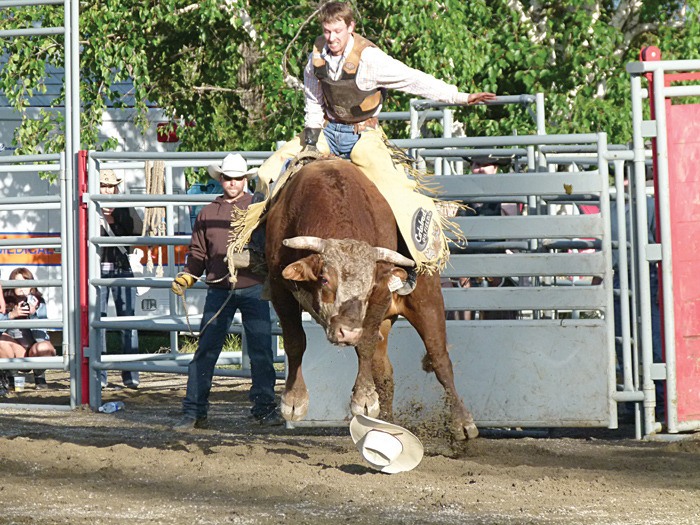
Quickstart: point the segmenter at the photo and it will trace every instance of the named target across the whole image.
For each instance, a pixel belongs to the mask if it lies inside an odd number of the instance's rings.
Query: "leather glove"
[[[303,132],[302,144],[304,146],[302,151],[309,151],[318,152],[317,145],[316,147],[322,129],[320,128],[305,128]]]
[[[187,288],[193,286],[196,280],[193,276],[188,274],[182,273],[175,277],[171,286],[171,291],[178,296],[182,296]]]

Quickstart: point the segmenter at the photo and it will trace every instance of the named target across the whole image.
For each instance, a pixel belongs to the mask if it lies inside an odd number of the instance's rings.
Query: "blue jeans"
[[[201,417],[207,414],[214,370],[236,311],[240,309],[246,338],[248,354],[250,359],[252,384],[249,393],[249,399],[253,405],[251,409],[252,416],[263,417],[276,409],[274,388],[276,380],[276,374],[273,363],[270,311],[269,302],[261,300],[262,284],[231,291],[225,289],[210,287],[207,293],[202,320],[200,337],[198,347],[192,360],[189,365],[186,396],[183,402],[183,413],[188,416]],[[225,307],[211,323],[208,323],[225,303]],[[230,293],[232,297],[226,303]]]
[[[340,157],[349,158],[350,153],[361,136],[355,133],[353,125],[329,122],[323,130],[326,139],[332,153]]]
[[[117,316],[133,316],[135,311],[136,294],[134,288],[118,287],[108,287],[103,289],[100,299],[102,316],[106,316],[109,297],[111,293],[113,299]],[[135,330],[121,330],[121,354],[139,354],[138,341],[138,332]],[[133,277],[133,273],[130,269],[126,270],[115,268],[116,269],[101,272],[102,278],[120,278]],[[131,386],[135,386],[139,384],[139,373],[136,371],[122,371],[122,380],[125,385]],[[107,381],[107,370],[102,370],[101,375],[102,383],[106,385]]]

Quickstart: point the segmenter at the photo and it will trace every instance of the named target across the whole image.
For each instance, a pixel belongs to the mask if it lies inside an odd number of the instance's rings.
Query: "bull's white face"
[[[352,242],[324,254],[324,266],[322,272],[318,300],[320,318],[324,320],[327,336],[332,343],[356,345],[362,334],[363,323],[367,309],[369,297],[375,284],[376,262],[370,246]]]
[[[325,241],[323,254],[315,254],[299,260],[287,266],[281,275],[287,279],[310,282],[311,290],[296,292],[297,299],[325,329],[329,341],[335,344],[356,346],[363,335],[363,327],[370,297],[377,280],[387,280],[392,268],[389,264],[378,262],[375,249],[366,243],[352,240],[331,240]]]

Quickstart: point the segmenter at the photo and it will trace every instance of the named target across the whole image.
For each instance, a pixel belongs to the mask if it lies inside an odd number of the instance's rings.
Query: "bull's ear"
[[[286,279],[297,281],[316,281],[321,270],[322,266],[321,256],[317,254],[313,254],[288,265],[282,272],[282,276]]]
[[[405,281],[408,277],[408,274],[405,269],[404,269],[400,267],[393,267],[391,271],[391,275],[398,277],[401,281]]]
[[[377,263],[377,268],[375,278],[375,284],[385,286],[384,283],[396,277],[402,281],[406,281],[408,274],[405,269],[383,261]]]

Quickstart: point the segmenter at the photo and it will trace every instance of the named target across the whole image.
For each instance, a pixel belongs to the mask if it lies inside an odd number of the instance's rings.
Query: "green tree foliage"
[[[155,105],[165,108],[175,121],[196,122],[181,133],[180,150],[272,149],[277,140],[286,140],[303,128],[304,98],[299,86],[308,54],[320,27],[311,15],[319,3],[311,0],[85,0],[80,3],[82,138],[84,148],[111,148],[110,141],[100,143],[97,131],[105,106],[131,104],[137,108],[137,124],[146,127],[146,108]],[[700,39],[699,0],[561,0],[553,1],[491,0],[354,0],[359,16],[357,31],[406,64],[431,73],[468,91],[493,91],[499,94],[545,93],[548,133],[608,131],[612,142],[626,142],[631,138],[628,62],[637,60],[641,45],[658,45],[666,59],[697,59]],[[2,46],[8,61],[0,73],[0,88],[15,109],[28,115],[14,138],[19,152],[56,151],[63,148],[61,112],[45,111],[37,118],[26,113],[31,95],[44,92],[47,67],[60,68],[63,63],[63,42],[60,36],[3,39]],[[534,133],[534,121],[522,107],[460,107],[457,117],[469,135],[501,135]],[[0,29],[61,26],[63,14],[62,5],[5,9],[0,20]],[[385,110],[406,110],[410,95],[391,92]],[[134,87],[126,98],[113,87],[129,79]],[[406,125],[393,125],[391,136],[407,134]]]

